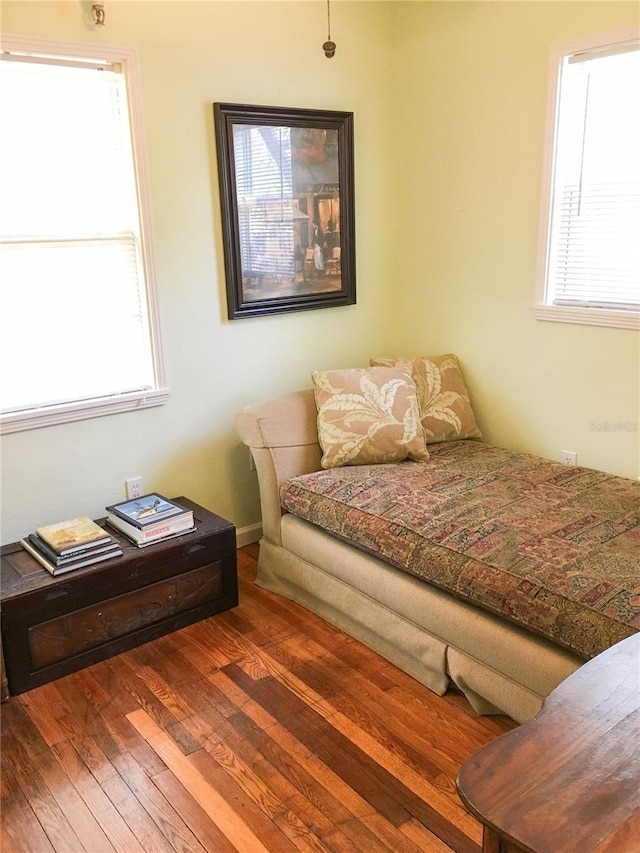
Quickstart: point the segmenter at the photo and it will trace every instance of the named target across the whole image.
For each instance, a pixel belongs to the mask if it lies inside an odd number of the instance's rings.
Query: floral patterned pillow
[[[446,355],[409,358],[381,358],[371,359],[371,365],[401,367],[411,366],[413,379],[417,388],[421,419],[427,444],[460,439],[481,439],[482,435],[477,425],[466,387],[460,369],[457,357],[451,353]]]
[[[412,379],[410,366],[360,368],[312,372],[318,415],[318,436],[323,453],[321,464],[323,468],[333,468],[338,466],[398,462],[407,459],[426,461],[428,457],[419,410],[416,385]]]

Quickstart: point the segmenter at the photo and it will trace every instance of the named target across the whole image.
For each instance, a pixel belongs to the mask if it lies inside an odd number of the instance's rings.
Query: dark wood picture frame
[[[228,313],[230,319],[328,307],[350,305],[356,303],[353,120],[351,112],[214,103],[214,114],[221,206]]]

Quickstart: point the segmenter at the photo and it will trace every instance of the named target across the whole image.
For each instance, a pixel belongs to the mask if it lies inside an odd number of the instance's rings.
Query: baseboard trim
[[[262,536],[262,526],[260,522],[256,524],[241,528],[236,530],[236,541],[238,549],[248,545],[259,541]]]

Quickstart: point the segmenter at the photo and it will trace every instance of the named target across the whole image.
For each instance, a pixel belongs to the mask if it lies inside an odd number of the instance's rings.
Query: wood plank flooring
[[[454,787],[459,766],[474,750],[515,725],[507,718],[478,717],[459,694],[439,698],[379,656],[298,606],[253,585],[258,548],[250,545],[239,552],[240,606],[13,699],[2,706],[1,826],[0,845],[3,853],[77,853],[163,853],[170,851],[197,853],[292,853],[298,851],[433,853],[480,853],[481,826],[464,810]]]

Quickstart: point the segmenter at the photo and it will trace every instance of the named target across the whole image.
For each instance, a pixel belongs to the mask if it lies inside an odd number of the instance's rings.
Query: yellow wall
[[[638,476],[638,434],[589,432],[590,421],[638,422],[638,339],[636,333],[538,322],[531,319],[548,49],[551,42],[632,23],[637,5],[629,3],[336,2],[332,6],[332,34],[339,50],[331,62],[322,53],[327,11],[324,2],[107,2],[107,28],[96,31],[88,25],[77,0],[5,1],[0,4],[2,30],[22,34],[127,45],[138,48],[143,82],[145,127],[150,165],[158,286],[171,398],[167,406],[4,436],[2,444],[2,543],[18,539],[36,526],[78,514],[101,515],[106,504],[123,498],[124,478],[142,473],[146,487],[172,495],[185,494],[244,527],[260,520],[256,479],[232,426],[235,413],[245,403],[307,385],[313,368],[364,365],[371,354],[456,351],[461,358],[482,426],[490,440],[556,457],[560,449],[577,450],[581,463],[632,476]],[[357,306],[230,322],[226,318],[220,220],[211,104],[220,101],[353,110],[355,114]]]
[[[453,351],[459,354],[485,436],[492,442],[558,459],[561,449],[576,450],[579,464],[633,477],[640,475],[639,434],[640,356],[638,332],[537,321],[531,315],[535,279],[549,44],[638,24],[638,3],[596,2],[431,2],[398,4],[398,127],[399,181],[405,213],[399,241],[402,279],[408,286],[402,332],[396,347],[410,353]],[[594,431],[592,424],[611,424],[611,431]]]
[[[326,6],[322,3],[107,2],[107,26],[101,31],[86,25],[81,2],[30,2],[2,2],[2,29],[7,32],[127,45],[138,49],[143,85],[145,127],[149,159],[160,308],[171,397],[167,406],[4,436],[2,542],[14,541],[38,525],[78,514],[100,517],[106,504],[124,498],[124,478],[142,473],[146,488],[175,496],[183,493],[243,527],[259,521],[257,480],[233,427],[235,412],[243,405],[276,393],[309,386],[312,368],[365,364],[384,340],[395,295],[390,287],[390,246],[380,229],[380,208],[391,218],[394,194],[387,168],[392,130],[388,120],[392,91],[394,13],[388,3],[351,3],[332,10],[333,34],[339,53],[329,62],[320,48],[326,37]],[[355,130],[358,305],[255,319],[227,321],[212,108],[214,101],[355,111]]]

